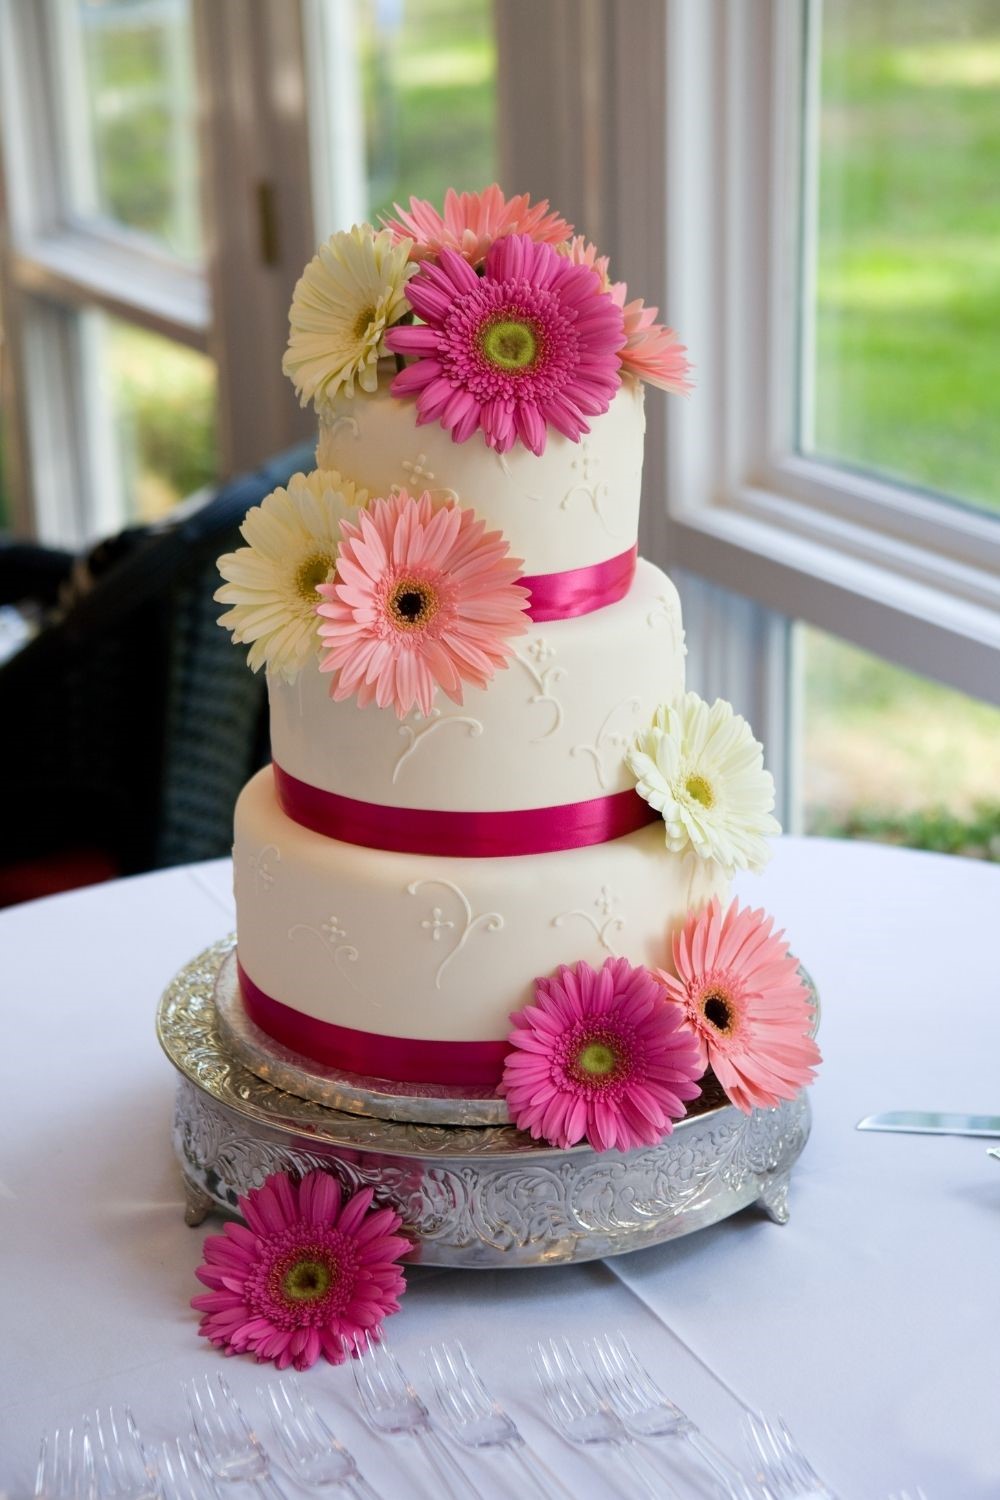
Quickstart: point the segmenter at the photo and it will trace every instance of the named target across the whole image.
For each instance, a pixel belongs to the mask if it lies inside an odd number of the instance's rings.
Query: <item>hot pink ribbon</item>
[[[253,1022],[286,1048],[324,1065],[369,1077],[412,1083],[432,1083],[493,1088],[499,1083],[509,1046],[506,1042],[451,1042],[379,1035],[337,1025],[302,1013],[274,999],[258,987],[238,962],[239,977],[245,1010]]]
[[[557,573],[522,577],[518,582],[530,590],[531,597],[527,613],[533,621],[540,622],[575,617],[595,611],[622,599],[628,591],[635,573],[638,549],[635,544],[625,552],[600,563]]]
[[[469,812],[390,807],[348,798],[298,780],[275,763],[273,769],[278,799],[283,811],[299,824],[328,837],[364,847],[417,854],[476,858],[546,853],[607,842],[638,830],[660,816],[633,790],[559,806],[496,812]]]

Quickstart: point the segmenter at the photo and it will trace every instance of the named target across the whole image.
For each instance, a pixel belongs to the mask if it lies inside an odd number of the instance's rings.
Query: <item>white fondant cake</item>
[[[764,866],[774,832],[774,785],[750,727],[722,700],[709,704],[685,688],[685,648],[678,591],[661,569],[636,557],[647,383],[678,394],[691,390],[684,348],[651,308],[611,278],[608,260],[554,212],[492,186],[481,193],[447,193],[443,212],[415,198],[380,230],[364,224],[329,237],[295,287],[284,369],[320,420],[316,469],[271,492],[242,522],[246,545],[220,559],[221,622],[267,674],[273,761],[244,787],[235,812],[234,874],[239,990],[246,1013],[276,1044],[339,1071],[421,1087],[500,1093],[516,1126],[563,1148],[585,1139],[598,1150],[658,1144],[711,1076],[739,1108],[772,1107],[810,1081],[817,1060],[810,998],[788,944],[765,913],[728,901],[731,874]]]
[[[638,729],[648,725],[658,704],[675,700],[684,692],[684,654],[679,597],[667,575],[642,560],[625,599],[582,617],[541,623],[513,642],[513,659],[485,688],[467,688],[461,707],[442,698],[427,719],[413,711],[400,721],[394,713],[330,699],[330,680],[311,662],[293,682],[269,678],[272,756],[281,769],[303,782],[351,798],[386,806],[469,811],[499,811],[573,803],[634,787],[621,753]]]
[[[540,457],[519,445],[502,454],[487,447],[480,435],[458,444],[437,424],[416,426],[413,403],[393,397],[386,383],[369,397],[337,398],[321,412],[317,465],[349,477],[366,476],[361,482],[375,495],[387,495],[403,488],[414,494],[427,489],[435,499],[456,498],[505,535],[513,555],[523,559],[525,575],[561,572],[601,562],[633,547],[637,540],[645,422],[643,385],[627,377],[607,412],[590,420],[590,432],[578,444],[553,431]]]
[[[237,806],[234,849],[239,959],[247,982],[291,1012],[349,1030],[393,1039],[503,1043],[511,1012],[529,1002],[536,977],[583,959],[597,966],[610,954],[638,964],[670,966],[670,940],[689,910],[727,892],[728,882],[717,866],[666,851],[660,821],[607,842],[537,854],[472,858],[368,848],[305,827],[282,811],[269,768],[248,784]],[[483,688],[467,687],[460,707],[440,697],[429,718],[331,700],[329,677],[310,661],[292,682],[269,676],[274,765],[308,787],[382,808],[494,813],[577,804],[635,788],[622,752],[662,703],[676,701],[684,692],[684,643],[677,589],[661,570],[641,560],[625,598],[577,617],[536,624],[513,642],[513,659]],[[322,423],[318,463],[378,495],[397,483],[432,485],[502,530],[525,559],[525,572],[560,571],[601,561],[635,540],[644,426],[641,389],[627,380],[605,416],[596,420],[586,449],[554,434],[541,460],[522,449],[500,458],[477,437],[459,446],[437,427],[417,427],[413,406],[385,394],[338,404]]]
[[[611,954],[659,967],[667,962],[671,932],[689,908],[725,891],[725,881],[714,868],[690,856],[666,856],[660,823],[607,843],[546,854],[500,858],[448,858],[370,849],[337,841],[296,824],[279,808],[270,770],[265,768],[245,787],[237,806],[234,856],[239,962],[260,990],[302,1015],[368,1034],[449,1042],[501,1042],[509,1030],[509,1013],[530,1001],[535,977],[584,958],[597,968]]]

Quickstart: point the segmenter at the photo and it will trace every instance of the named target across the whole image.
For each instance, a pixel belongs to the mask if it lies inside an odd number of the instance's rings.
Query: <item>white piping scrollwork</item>
[[[667,624],[672,648],[684,655],[688,654],[684,636],[684,631],[681,625],[678,601],[664,593],[657,600],[647,615],[647,626],[653,630],[661,623]]]
[[[346,414],[339,414],[335,416],[328,416],[321,418],[321,425],[328,440],[333,441],[341,430],[345,429],[357,440],[360,436],[360,426],[358,420],[354,415]]]
[[[580,456],[571,461],[570,468],[580,476],[569,488],[561,501],[560,509],[566,511],[574,499],[583,498],[589,502],[595,514],[608,534],[614,538],[624,535],[612,526],[604,510],[604,503],[610,499],[611,492],[607,482],[596,478],[600,460],[594,457],[588,440],[583,438],[580,445]]]
[[[601,946],[612,956],[619,956],[617,950],[611,941],[610,934],[614,932],[621,932],[626,925],[625,919],[614,910],[621,903],[605,884],[593,904],[600,914],[600,921],[589,912],[579,909],[570,910],[553,917],[551,925],[560,929],[570,917],[579,917],[592,928]]]
[[[253,875],[256,894],[267,894],[274,884],[276,877],[270,867],[269,859],[272,855],[277,864],[281,862],[281,854],[277,846],[272,843],[265,846],[257,853],[248,855],[248,863]]]
[[[592,758],[597,772],[598,782],[602,789],[606,789],[610,780],[606,758],[608,750],[614,752],[615,760],[614,769],[617,770],[625,749],[632,737],[632,728],[612,728],[613,721],[622,710],[628,710],[635,717],[641,710],[640,700],[635,697],[623,700],[612,708],[606,716],[600,728],[594,743],[590,745],[579,744],[571,747],[570,755],[586,754]]]
[[[360,956],[358,950],[352,943],[339,941],[347,937],[346,929],[342,927],[337,916],[331,915],[319,928],[303,923],[295,923],[288,931],[288,939],[293,940],[297,934],[301,932],[309,934],[317,938],[342,977],[353,989],[358,990],[359,986],[354,978],[344,967],[344,963],[355,964]]]
[[[547,497],[535,494],[526,489],[513,473],[505,453],[500,453],[494,450],[495,456],[500,468],[508,480],[525,498],[538,503],[544,503]]]
[[[550,727],[542,734],[535,737],[530,743],[537,743],[550,737],[558,731],[563,722],[563,706],[550,690],[555,683],[565,678],[566,670],[557,664],[544,665],[554,654],[553,650],[541,637],[537,637],[529,645],[524,656],[514,649],[513,656],[527,672],[538,688],[538,692],[529,697],[529,704],[548,704],[555,710],[555,717]],[[534,657],[534,664],[525,657]]]
[[[480,927],[487,932],[497,932],[505,927],[504,917],[496,911],[474,915],[468,899],[458,886],[444,879],[428,879],[410,882],[406,888],[408,894],[417,895],[420,890],[429,887],[437,887],[451,893],[457,900],[464,920],[455,945],[439,964],[435,978],[435,987],[441,990],[444,971],[463,948],[474,931]],[[430,919],[421,920],[421,925],[435,941],[439,941],[441,932],[445,926],[457,926],[442,920],[441,907],[434,907]]]
[[[465,727],[469,738],[479,738],[485,729],[481,722],[470,717],[458,715],[442,716],[440,708],[432,708],[423,726],[419,729],[411,724],[401,724],[398,733],[408,741],[396,761],[391,780],[395,784],[403,767],[419,746],[434,730],[450,725],[461,725]]]
[[[419,453],[415,460],[402,460],[401,465],[406,477],[405,482],[391,484],[389,494],[394,497],[405,491],[410,494],[419,496],[426,490],[431,496],[432,500],[458,502],[460,498],[457,491],[449,487],[430,488],[424,481],[432,481],[437,476],[426,467],[427,457],[426,453]]]

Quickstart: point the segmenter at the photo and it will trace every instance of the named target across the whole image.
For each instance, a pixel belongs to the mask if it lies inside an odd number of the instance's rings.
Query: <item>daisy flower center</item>
[[[578,1054],[577,1065],[584,1073],[599,1077],[604,1077],[613,1071],[617,1064],[617,1058],[613,1049],[601,1041],[595,1041],[586,1045]]]
[[[627,1037],[615,1030],[589,1025],[570,1040],[563,1068],[568,1079],[587,1090],[603,1091],[618,1084],[628,1076],[633,1059]]]
[[[362,340],[368,335],[372,325],[376,320],[378,311],[375,305],[368,305],[360,310],[358,314],[352,329],[352,336],[358,340]]]
[[[324,553],[317,553],[309,556],[301,562],[295,573],[294,588],[299,597],[312,607],[319,599],[317,591],[318,585],[325,582],[334,564],[334,556]]]
[[[323,1299],[338,1276],[338,1268],[325,1260],[308,1258],[295,1261],[286,1271],[281,1282],[282,1294],[293,1302],[311,1302]]]
[[[421,628],[429,624],[438,612],[440,601],[437,591],[426,581],[405,577],[396,582],[389,594],[387,602],[388,610],[395,624],[405,629]]]
[[[539,352],[538,329],[528,320],[505,318],[487,324],[480,335],[480,345],[483,356],[488,362],[506,371],[524,370],[534,364]]]
[[[703,776],[697,773],[691,773],[686,779],[684,784],[685,790],[689,797],[703,807],[709,809],[714,806],[716,799],[711,783]]]
[[[719,1033],[730,1034],[735,1028],[735,1017],[728,997],[721,990],[711,990],[701,999],[701,1011],[706,1021]]]

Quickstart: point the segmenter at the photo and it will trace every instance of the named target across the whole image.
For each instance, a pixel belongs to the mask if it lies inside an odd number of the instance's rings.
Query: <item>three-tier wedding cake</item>
[[[319,417],[317,470],[294,478],[246,516],[245,547],[221,559],[223,622],[268,676],[273,763],[250,781],[236,805],[234,856],[240,998],[255,1025],[298,1056],[366,1077],[504,1093],[514,1122],[554,1143],[630,1146],[661,1139],[709,1069],[741,1109],[794,1097],[817,1060],[810,1004],[794,958],[766,915],[728,902],[732,873],[765,862],[774,789],[748,725],[727,706],[686,692],[679,595],[664,571],[636,557],[647,382],[676,393],[688,390],[686,355],[671,331],[609,275],[607,261],[546,205],[491,190],[448,197],[442,213],[415,199],[379,229],[360,225],[327,241],[295,287],[286,370]]]

